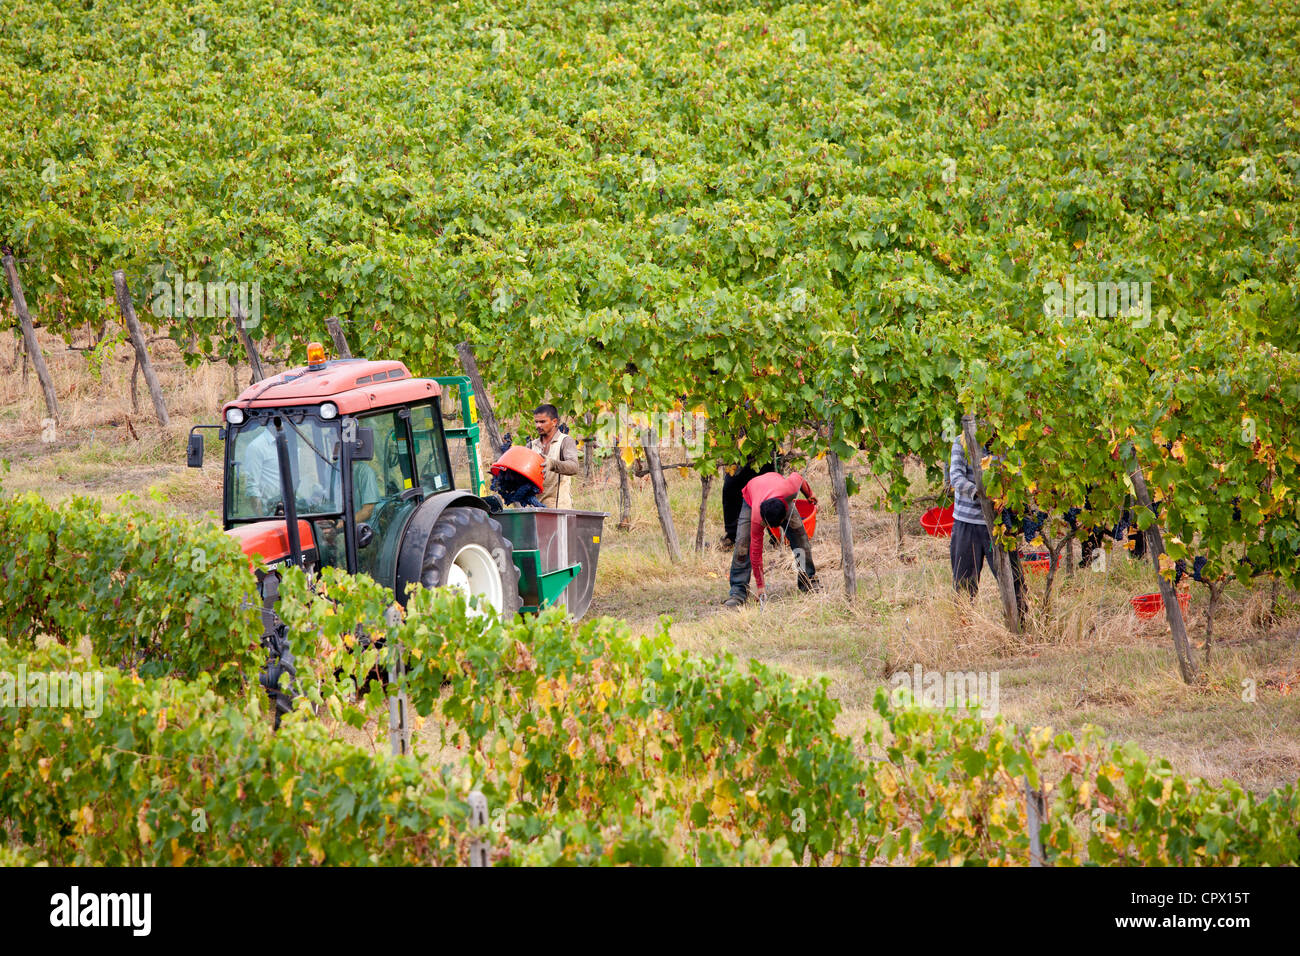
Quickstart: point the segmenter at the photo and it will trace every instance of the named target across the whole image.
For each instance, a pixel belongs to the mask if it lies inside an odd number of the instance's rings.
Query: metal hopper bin
[[[493,515],[514,548],[514,561],[520,572],[519,587],[523,613],[534,613],[548,606],[564,606],[574,619],[581,617],[590,605],[595,583],[598,555],[603,525],[608,513],[565,509],[508,508]]]

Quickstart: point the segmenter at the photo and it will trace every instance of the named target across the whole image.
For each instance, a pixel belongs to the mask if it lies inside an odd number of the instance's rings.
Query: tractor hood
[[[260,562],[273,565],[291,559],[287,523],[282,519],[268,519],[268,520],[238,525],[229,529],[226,533],[236,538],[240,543],[242,549],[252,562]],[[305,520],[298,520],[299,536],[304,555],[315,551],[315,545],[311,524]]]

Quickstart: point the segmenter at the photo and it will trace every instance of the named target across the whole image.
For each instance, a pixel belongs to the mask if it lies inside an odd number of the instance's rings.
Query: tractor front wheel
[[[421,582],[425,588],[450,587],[459,589],[469,597],[477,597],[495,609],[501,618],[510,619],[521,607],[518,584],[519,572],[513,561],[513,548],[502,532],[499,523],[482,510],[468,507],[450,507],[439,516],[431,531],[425,548]]]

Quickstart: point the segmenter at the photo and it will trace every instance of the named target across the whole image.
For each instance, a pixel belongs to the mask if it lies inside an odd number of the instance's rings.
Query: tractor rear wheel
[[[507,620],[515,615],[521,606],[518,583],[519,569],[514,565],[512,545],[502,532],[500,524],[481,509],[468,507],[450,507],[441,514],[431,530],[425,548],[420,582],[425,588],[456,587],[469,596],[476,596],[496,609],[498,616]]]

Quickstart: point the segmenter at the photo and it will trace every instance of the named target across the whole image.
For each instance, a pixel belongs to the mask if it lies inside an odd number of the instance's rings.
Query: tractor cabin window
[[[410,424],[414,442],[417,476],[426,497],[451,488],[451,479],[445,452],[445,445],[441,421],[437,405],[432,403],[415,406],[411,409]]]
[[[353,502],[357,524],[369,525],[373,533],[373,541],[358,552],[359,570],[391,587],[401,532],[411,511],[420,504],[417,497],[401,497],[415,486],[415,466],[408,438],[407,421],[397,409],[359,417],[359,425],[372,429],[374,437],[374,458],[370,461],[360,461],[353,464]]]
[[[295,421],[286,416],[281,417],[287,440],[292,487],[299,517],[342,513],[343,508],[340,457],[340,430],[337,422],[326,422],[304,415]],[[231,521],[256,520],[284,515],[275,427],[271,420],[252,419],[236,432],[230,460],[227,488],[227,510]]]

